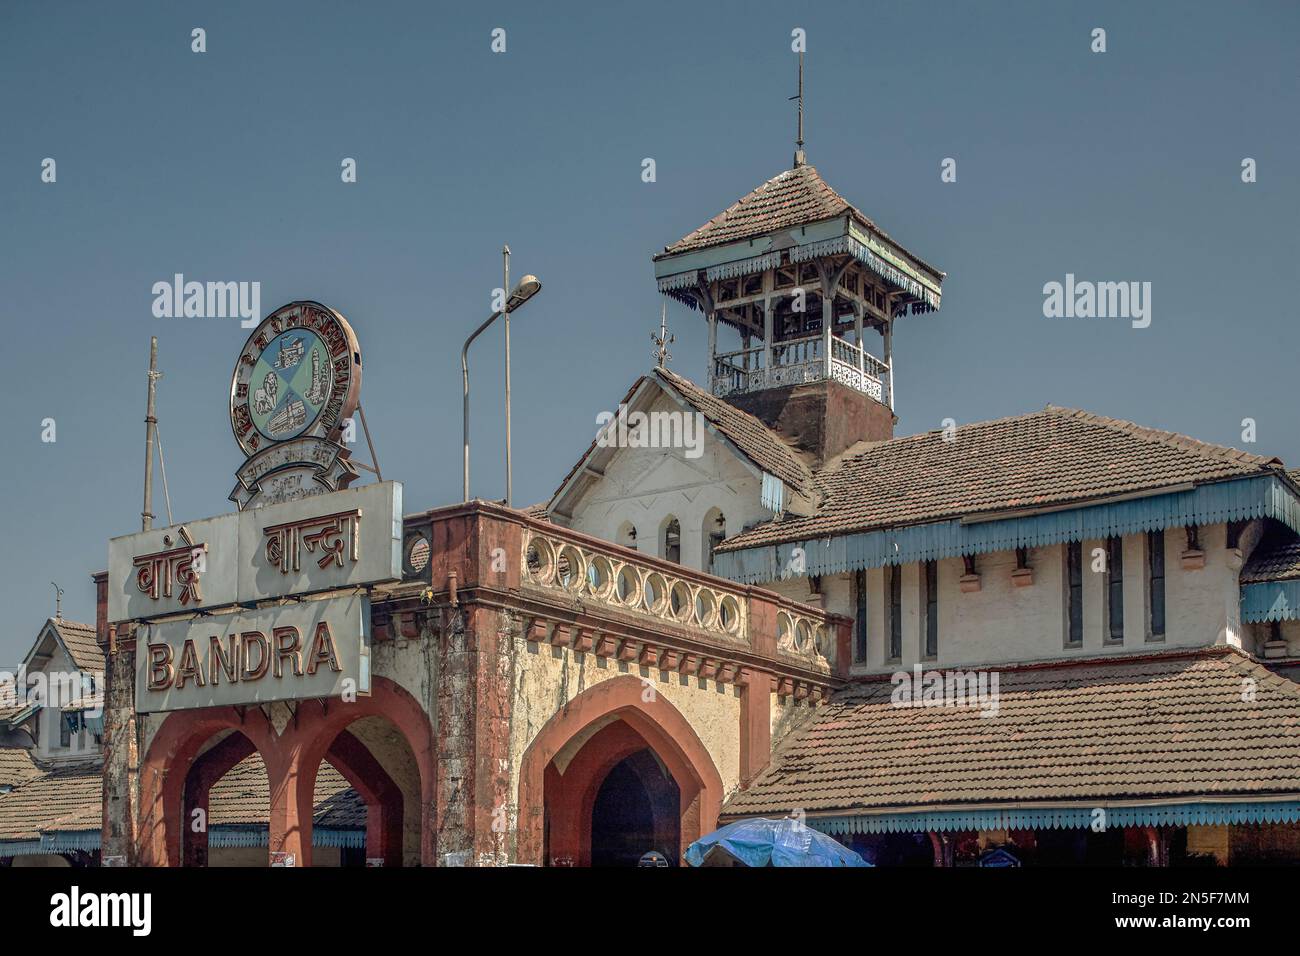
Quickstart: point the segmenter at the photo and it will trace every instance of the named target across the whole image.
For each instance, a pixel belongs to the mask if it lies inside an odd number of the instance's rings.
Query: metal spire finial
[[[55,620],[61,620],[61,599],[64,592],[55,582],[51,582],[56,592],[56,611]]]
[[[666,301],[661,307],[661,326],[657,337],[653,332],[649,334],[656,347],[651,353],[656,357],[657,367],[663,368],[672,357],[667,350],[667,345],[674,343],[675,337],[668,330],[666,323]]]
[[[798,101],[796,151],[794,155],[794,168],[805,165],[806,161],[804,150],[803,121],[804,103],[803,84],[803,65],[804,53],[800,49],[798,64],[798,93],[789,99]]]

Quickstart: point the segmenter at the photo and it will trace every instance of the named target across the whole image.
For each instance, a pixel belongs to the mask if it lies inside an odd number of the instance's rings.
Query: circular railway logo
[[[343,423],[356,409],[361,377],[361,355],[354,333],[342,315],[316,302],[294,302],[273,312],[251,334],[240,355],[232,380],[230,405],[232,429],[241,448],[250,457],[276,443],[287,442],[305,436],[330,441],[336,440]]]

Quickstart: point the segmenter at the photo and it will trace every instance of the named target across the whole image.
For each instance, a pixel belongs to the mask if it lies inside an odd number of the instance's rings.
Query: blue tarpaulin
[[[871,865],[860,856],[831,837],[794,818],[777,819],[758,818],[729,824],[691,844],[685,854],[687,863],[695,867],[705,865],[705,859],[715,852],[724,852],[748,867],[866,867]]]

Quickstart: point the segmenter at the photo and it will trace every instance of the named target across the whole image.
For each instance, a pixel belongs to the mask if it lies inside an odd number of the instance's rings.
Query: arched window
[[[703,529],[703,535],[705,543],[704,570],[711,570],[715,549],[726,539],[726,521],[724,513],[720,509],[712,508],[705,514]]]
[[[637,550],[637,532],[635,527],[631,522],[625,521],[620,526],[616,536],[616,543],[632,550]]]
[[[674,517],[670,517],[664,526],[662,555],[666,560],[681,564],[681,532],[679,520]]]

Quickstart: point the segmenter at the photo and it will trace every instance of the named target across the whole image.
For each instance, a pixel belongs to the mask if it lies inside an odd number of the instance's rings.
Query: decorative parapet
[[[810,665],[817,669],[830,671],[830,664],[828,658],[833,639],[824,620],[791,608],[782,608],[777,614],[777,649],[782,654],[800,659],[806,665]]]
[[[395,637],[436,628],[439,609],[481,602],[517,609],[523,639],[725,683],[746,683],[751,675],[765,673],[785,679],[815,700],[823,699],[848,673],[852,621],[755,586],[734,583],[715,575],[644,554],[495,503],[473,501],[406,517],[403,582],[376,588],[372,604],[376,634]]]
[[[607,551],[530,528],[523,535],[523,581],[533,585],[559,591],[597,604],[679,626],[701,630],[728,641],[748,643],[747,607],[742,591],[699,582],[626,557],[613,547]]]

